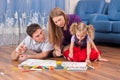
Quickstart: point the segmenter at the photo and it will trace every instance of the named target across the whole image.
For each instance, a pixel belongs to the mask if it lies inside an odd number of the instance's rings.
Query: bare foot
[[[104,58],[100,58],[97,60],[102,61],[108,61],[108,60]]]

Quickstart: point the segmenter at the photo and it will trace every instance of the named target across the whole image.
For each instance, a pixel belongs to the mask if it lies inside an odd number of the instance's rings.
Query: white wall
[[[110,2],[110,0],[106,0],[106,2]]]
[[[75,8],[79,0],[69,0],[70,2],[69,13],[72,13],[70,14],[74,13]]]

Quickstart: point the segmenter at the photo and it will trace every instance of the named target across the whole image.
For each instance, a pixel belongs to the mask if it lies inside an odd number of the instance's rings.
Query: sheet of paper
[[[34,59],[27,59],[27,60],[23,62],[20,64],[18,65],[21,66],[51,66],[56,67],[57,65],[56,66],[56,61],[54,60],[46,60]]]
[[[85,62],[62,62],[62,66],[65,67],[86,67],[87,65],[87,63]]]

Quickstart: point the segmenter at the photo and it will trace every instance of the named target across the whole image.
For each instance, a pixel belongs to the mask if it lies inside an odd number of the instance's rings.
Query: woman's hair
[[[56,25],[55,24],[53,21],[53,18],[59,16],[63,16],[65,20],[65,24],[68,24],[68,18],[64,11],[59,8],[53,8],[55,9],[51,10],[49,17],[48,24],[48,32],[49,42],[53,44],[60,44],[62,40],[63,36],[63,31],[62,33],[61,27],[59,27]],[[66,26],[63,28],[66,29]]]
[[[28,26],[27,27],[26,31],[29,36],[32,37],[32,36],[37,29],[41,29],[41,27],[37,24],[32,24]]]
[[[86,25],[85,23],[81,22],[80,23],[76,24],[78,23],[73,23],[70,28],[70,31],[72,35],[75,35],[77,31],[81,32],[82,31],[86,31],[87,34],[88,32],[88,36],[89,35],[91,39],[94,39],[94,29],[93,25]]]

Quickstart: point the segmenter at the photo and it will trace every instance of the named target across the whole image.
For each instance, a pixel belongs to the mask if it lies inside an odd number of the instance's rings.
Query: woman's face
[[[33,33],[32,37],[36,42],[41,43],[39,42],[44,42],[45,38],[44,31],[42,29],[38,29]]]
[[[56,25],[60,27],[64,27],[65,25],[65,20],[63,16],[57,16],[52,19],[55,24]]]

